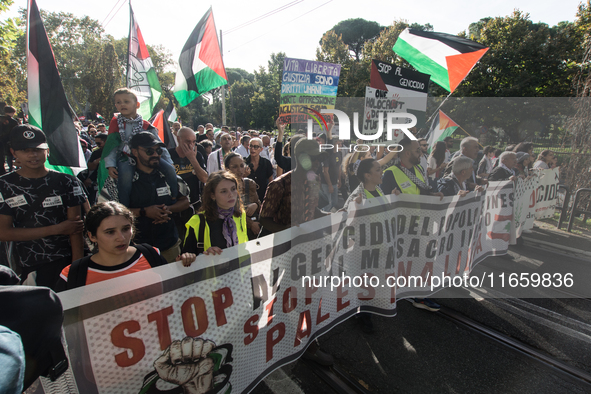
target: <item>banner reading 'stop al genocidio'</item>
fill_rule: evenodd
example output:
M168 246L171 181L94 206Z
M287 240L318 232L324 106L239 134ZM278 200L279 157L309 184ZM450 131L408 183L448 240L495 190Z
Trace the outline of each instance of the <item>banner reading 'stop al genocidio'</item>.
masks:
M428 295L467 275L486 257L507 253L515 200L513 182L491 182L485 193L443 198L405 195L380 197L349 206L348 211L327 216L285 231L227 249L219 256L201 256L188 268L177 263L60 293L65 312L64 324L73 379L79 393L240 393L249 391L273 370L298 358L312 340L362 310L388 316L395 316L397 299Z
M331 109L335 108L341 65L300 59L285 58L283 68L279 116L284 123L306 123L310 118L309 114L314 113L308 109L319 112L323 109Z

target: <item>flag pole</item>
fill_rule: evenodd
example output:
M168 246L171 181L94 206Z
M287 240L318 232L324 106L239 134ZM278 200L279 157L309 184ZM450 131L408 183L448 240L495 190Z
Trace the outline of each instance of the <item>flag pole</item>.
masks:
M222 88L222 126L226 125L226 115L225 96L225 91L226 93L225 85L223 85ZM223 60L223 40L222 31L220 28L220 53Z
M432 114L425 122L425 124L429 124L429 123L435 116L443 105L451 95L454 92L450 92L447 96ZM417 132L417 136L418 135L422 132L423 128L422 128Z
M458 124L458 127L463 131L470 137L476 138L477 140L479 139L478 138L473 136L464 129ZM483 145L478 141L478 143L482 148L483 146Z
M131 5L131 0L129 0L130 21L129 22L130 26L129 28L128 41L127 58L126 79L126 87L129 88L129 84L130 78L129 79L130 65L130 58L129 60L130 47L131 43L130 42L132 29L133 11Z

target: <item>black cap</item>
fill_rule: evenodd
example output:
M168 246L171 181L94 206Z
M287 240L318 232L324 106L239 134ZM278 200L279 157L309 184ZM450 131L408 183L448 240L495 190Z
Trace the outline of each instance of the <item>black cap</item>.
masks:
M317 139L324 139L322 140L327 141L327 137L325 133L320 133L319 135L318 133Z
M30 148L48 149L48 145L46 141L46 137L43 131L37 127L27 124L23 124L13 128L10 135L10 146L15 150L24 150Z
M152 147L157 145L165 147L165 144L159 140L156 136L149 132L143 131L133 136L130 141L131 148L136 149L141 146L147 148Z

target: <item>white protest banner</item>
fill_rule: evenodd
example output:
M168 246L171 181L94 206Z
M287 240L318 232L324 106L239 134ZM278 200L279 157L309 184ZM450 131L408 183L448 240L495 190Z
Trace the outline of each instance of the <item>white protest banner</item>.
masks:
M554 214L554 210L557 204L559 180L559 168L543 170L538 170L539 181L539 185L536 191L535 219L539 219L552 217Z
M468 275L474 266L488 256L507 253L513 198L513 182L491 182L486 193L444 198L406 195L381 197L369 200L347 212L337 213L282 232L224 250L221 256L201 256L188 268L177 263L60 293L65 312L64 324L71 365L79 393L89 394L120 393L238 393L250 391L273 370L298 358L312 340L361 310L394 317L397 299L414 296L426 296L450 284L450 280Z
M515 185L515 207L511 243L514 244L524 231L532 229L536 219L548 217L552 216L557 203L559 168L554 169L540 170L532 170L531 176L525 179L518 178Z

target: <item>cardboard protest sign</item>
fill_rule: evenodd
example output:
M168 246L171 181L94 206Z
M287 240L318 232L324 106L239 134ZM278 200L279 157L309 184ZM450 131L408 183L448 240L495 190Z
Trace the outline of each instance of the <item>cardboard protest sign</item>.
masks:
M300 59L285 58L282 77L279 118L286 123L306 123L311 118L308 114L313 113L309 109L319 112L323 109L335 109L337 92L340 74L341 65Z
M379 132L379 113L398 112L413 113L417 118L417 127L424 126L430 76L411 70L373 59L371 68L370 87L366 87L365 106L365 117L363 121L363 134L371 135ZM397 142L405 135L401 132L395 133L391 142ZM380 142L384 141L384 136L380 133ZM382 114L385 129L386 117Z

